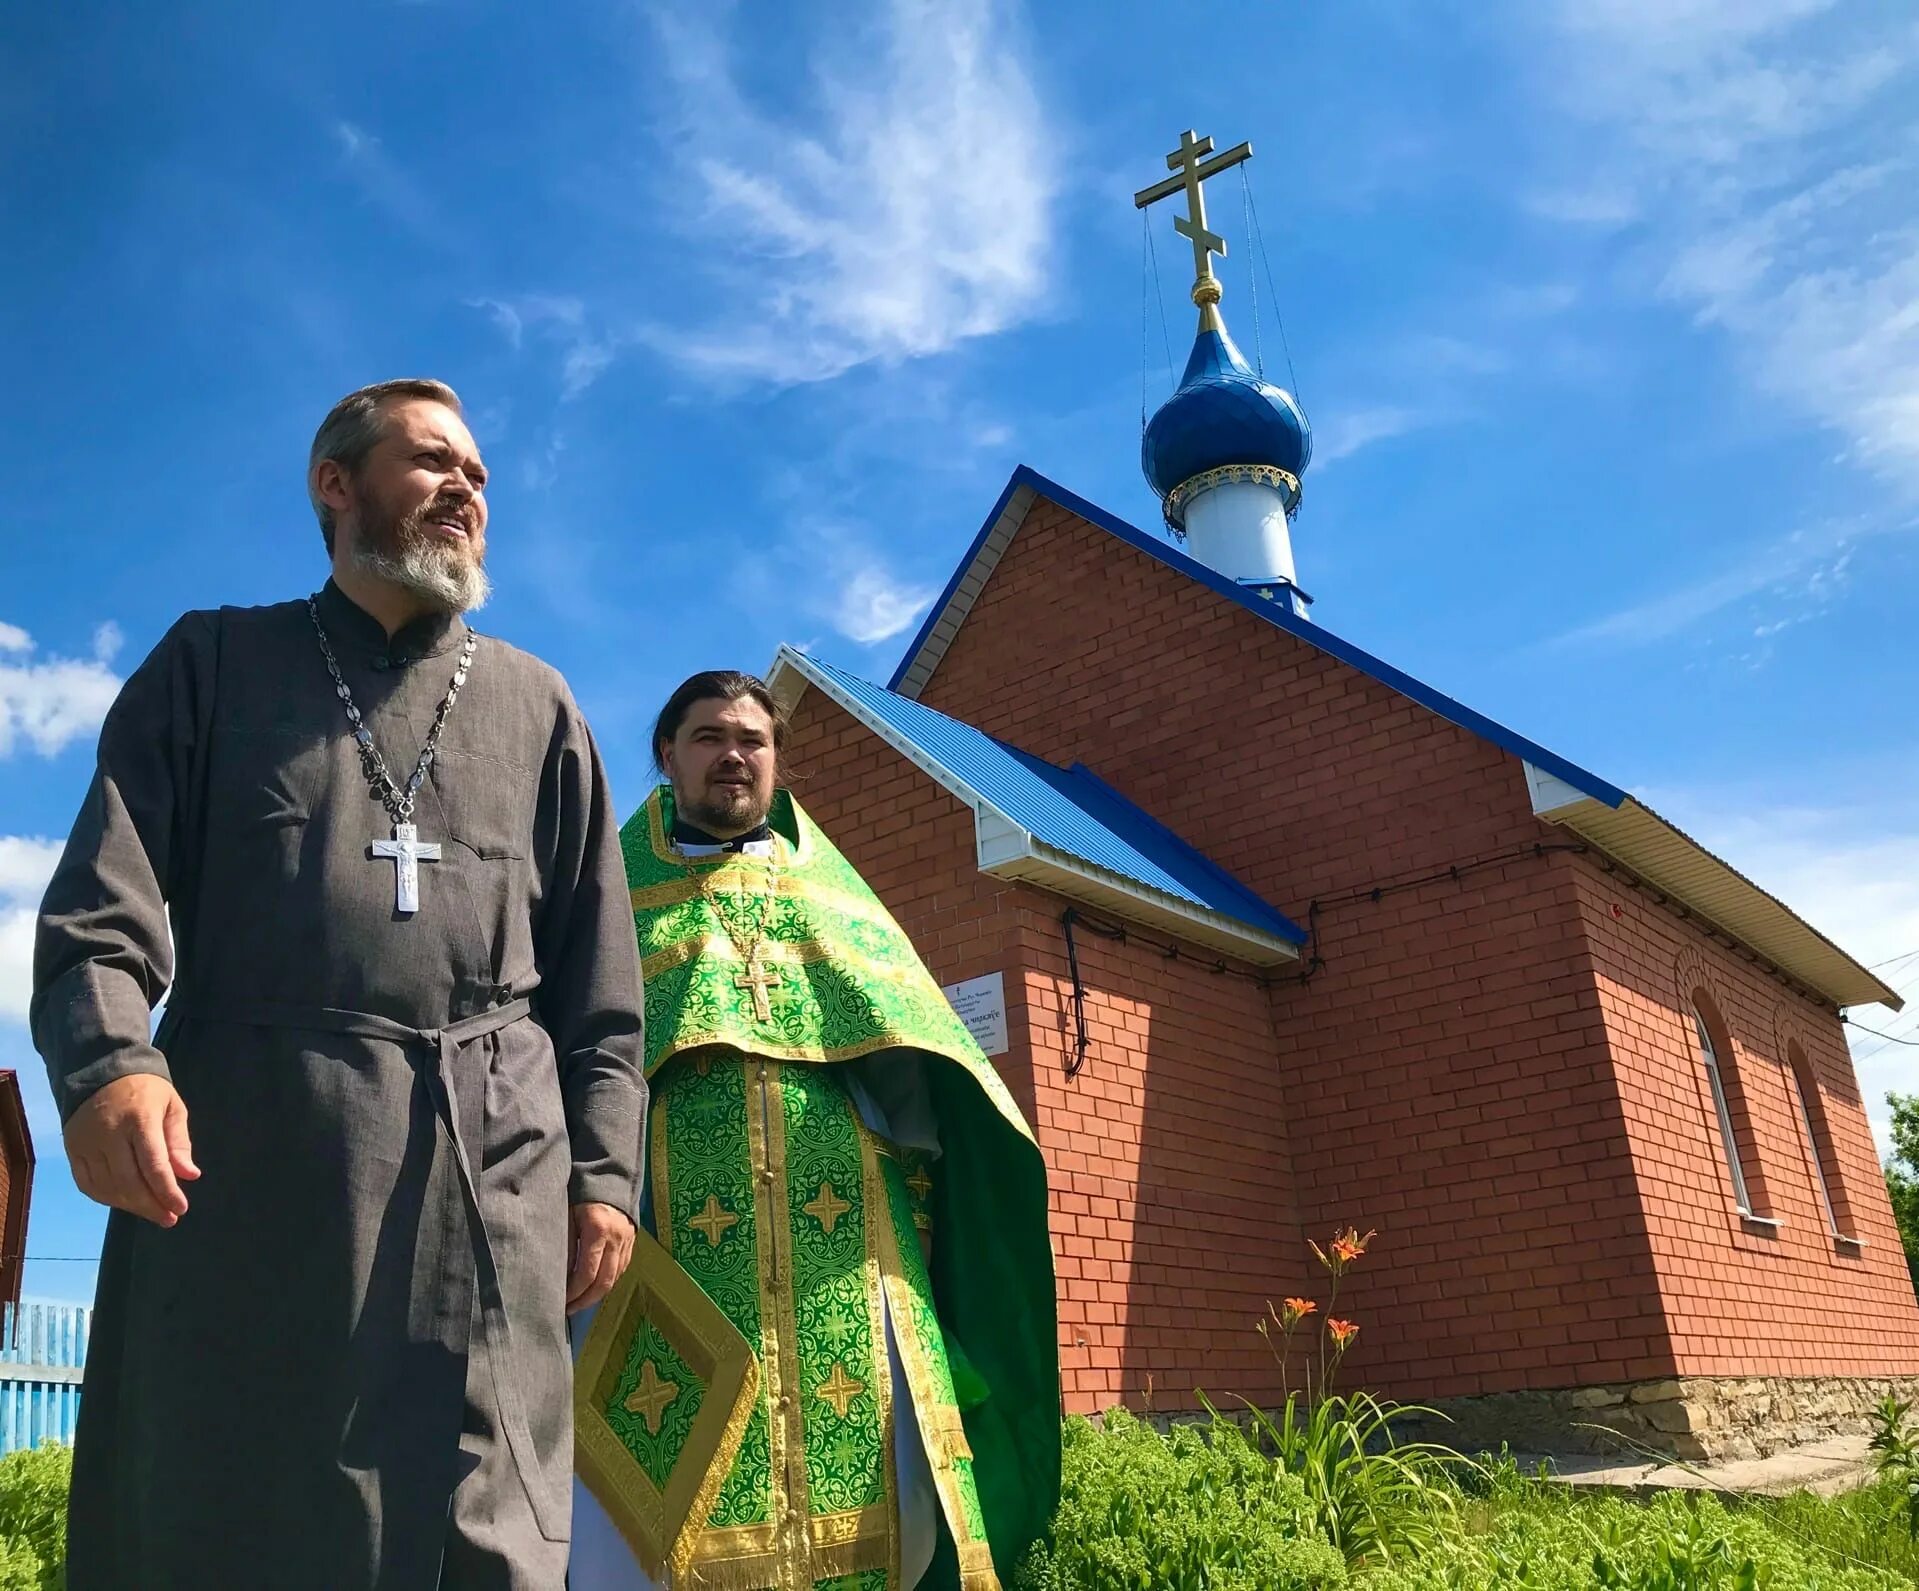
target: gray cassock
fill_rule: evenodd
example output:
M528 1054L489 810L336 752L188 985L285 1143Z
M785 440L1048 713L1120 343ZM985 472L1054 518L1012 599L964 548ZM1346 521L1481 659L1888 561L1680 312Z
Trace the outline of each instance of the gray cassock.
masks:
M645 1117L640 971L615 818L597 749L560 676L499 640L481 638L413 820L440 859L419 863L419 910L396 911L396 864L368 853L392 828L368 786L303 603L187 614L127 683L103 727L97 772L42 908L32 1024L64 1116L108 1081L133 1073L169 1073L186 1104L200 1181L185 1186L192 1208L170 1232L116 1212L109 1222L80 1417L69 1526L72 1591L486 1587L555 1591L564 1576L573 1462L565 1305L569 1202L634 1208ZM461 620L423 619L393 637L329 583L319 605L342 670L397 784L411 773L468 631ZM150 1041L149 1009L166 992L167 1012Z

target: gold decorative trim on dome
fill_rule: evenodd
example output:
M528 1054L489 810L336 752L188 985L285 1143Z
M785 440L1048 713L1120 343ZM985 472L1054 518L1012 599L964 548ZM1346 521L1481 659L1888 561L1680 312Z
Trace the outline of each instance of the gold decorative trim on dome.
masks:
M1183 531L1184 511L1201 494L1219 485L1231 483L1250 483L1271 486L1281 491L1287 514L1295 511L1301 495L1301 483L1296 475L1280 467L1262 464L1229 464L1204 471L1179 484L1164 498L1164 512L1168 523Z

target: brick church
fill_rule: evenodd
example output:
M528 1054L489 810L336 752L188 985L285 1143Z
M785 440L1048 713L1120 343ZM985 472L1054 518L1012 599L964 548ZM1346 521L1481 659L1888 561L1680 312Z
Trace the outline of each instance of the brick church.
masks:
M1199 182L1230 160L1188 134L1154 197L1187 192L1200 328L1182 383L1146 429L1142 462L1164 506L1168 535L1132 526L1025 467L1013 474L885 687L783 649L772 682L792 713L787 764L800 799L878 892L975 1027L1033 1124L1050 1165L1065 1407L1195 1408L1198 1393L1278 1404L1280 1375L1255 1327L1270 1299L1324 1291L1307 1243L1349 1223L1380 1231L1340 1302L1361 1327L1346 1379L1400 1400L1439 1401L1460 1421L1448 1439L1585 1442L1590 1421L1686 1456L1741 1456L1854 1423L1887 1382L1919 1378L1919 1313L1839 1016L1846 1007L1900 1004L1892 990L1784 904L1619 788L1356 647L1309 618L1289 544L1311 437L1295 400L1251 370L1224 328Z

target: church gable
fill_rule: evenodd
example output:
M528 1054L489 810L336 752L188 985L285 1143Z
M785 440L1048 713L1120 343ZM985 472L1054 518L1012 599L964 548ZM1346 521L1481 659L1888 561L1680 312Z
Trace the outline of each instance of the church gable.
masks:
M1023 466L1016 471L894 674L893 688L1056 762L1088 761L1131 798L1215 857L1226 857L1257 888L1298 910L1322 882L1296 853L1258 863L1277 830L1298 838L1360 823L1401 860L1456 859L1463 844L1496 847L1540 839L1585 844L1777 968L1824 1005L1901 1004L1892 988L1779 901L1619 787L1300 616L1287 590L1239 584Z
M1507 753L1240 601L1046 495L1034 494L1013 534L1007 535L918 689L920 701L1055 763L1085 762L1132 800L1297 917L1313 895L1378 871L1450 862L1466 851L1505 848L1537 835L1520 767Z

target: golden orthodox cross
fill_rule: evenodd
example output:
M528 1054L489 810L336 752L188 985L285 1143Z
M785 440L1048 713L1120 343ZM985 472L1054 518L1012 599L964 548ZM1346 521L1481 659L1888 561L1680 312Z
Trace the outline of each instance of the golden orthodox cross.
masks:
M1197 137L1191 129L1181 133L1180 147L1166 156L1166 165L1177 175L1135 193L1135 207L1142 209L1163 198L1184 191L1188 204L1187 215L1175 218L1175 230L1192 241L1196 278L1191 295L1202 310L1202 329L1210 310L1219 300L1219 286L1212 270L1211 255L1227 256L1226 240L1208 228L1202 182L1250 158L1253 149L1246 141L1207 160L1215 145L1211 137Z
M769 1022L772 1014L768 990L779 982L779 977L760 961L756 945L749 955L746 966L733 980L736 988L751 992L756 1020L762 1023Z

